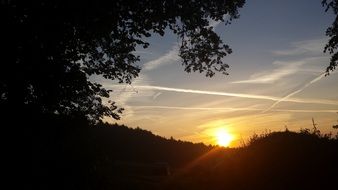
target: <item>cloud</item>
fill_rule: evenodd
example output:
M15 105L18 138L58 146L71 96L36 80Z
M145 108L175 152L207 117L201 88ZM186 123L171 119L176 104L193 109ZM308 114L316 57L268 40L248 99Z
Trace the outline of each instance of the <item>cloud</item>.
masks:
M324 46L327 40L328 39L322 38L318 38L320 39L314 39L301 41L295 42L291 44L291 48L283 50L278 50L272 51L273 54L279 56L291 56L307 54L316 54L314 55L322 54L323 52Z
M153 94L146 93L144 92L140 93L132 86L135 85L146 85L150 84L149 79L146 75L141 74L136 78L132 81L132 84L134 85L115 85L119 88L114 88L112 94L111 94L115 101L119 104L123 106L126 106L128 100L133 97L136 96L150 96ZM109 87L111 85L107 83L103 83L105 87Z
M154 60L148 62L143 65L143 69L147 71L155 69L160 66L168 64L175 62L176 62L181 58L178 56L179 52L179 47L178 43L175 43L167 53ZM218 21L210 20L209 26L214 28L212 29L215 30L217 26L222 22L220 21Z
M156 93L152 91L144 91L140 92L135 88L131 85L117 85L117 88L114 88L110 95L111 95L112 100L117 103L117 105L124 108L125 109L123 112L122 116L123 119L127 119L128 117L132 117L134 116L134 112L132 108L128 103L129 100L135 97L140 98L146 98L151 97ZM141 74L131 82L134 85L149 85L151 82L148 76L143 74ZM108 88L112 85L107 82L106 82L102 85L106 88Z
M290 61L275 61L271 64L276 67L275 69L252 74L248 80L245 80L235 81L231 83L238 84L244 83L253 84L272 84L291 76L292 75L298 74L301 72L308 74L316 74L321 73L322 69L317 66L321 64L320 63L326 62L328 61L328 57L324 56L318 56L316 57L304 58L302 59Z
M253 83L270 84L275 82L290 75L297 73L299 70L300 66L306 63L303 59L300 61L287 62L277 61L273 62L273 65L275 65L279 67L271 71L267 71L255 74L250 76L250 79L247 80L235 81L231 83Z
M178 53L179 49L178 44L174 44L176 45L172 46L171 50L162 56L154 60L148 62L143 65L143 69L146 70L152 70L162 65L163 65L178 61L179 59Z
M199 94L208 95L227 96L232 97L246 98L253 99L258 99L274 101L279 101L301 103L322 104L334 105L338 105L338 101L321 99L307 99L291 98L280 100L283 98L279 97L272 96L258 95L252 94L234 93L224 92L212 91L196 90L190 89L174 88L159 86L144 85L140 85L138 86L136 85L132 87L138 90L156 90L167 91L185 93ZM121 86L119 85L110 85L112 88Z
M291 56L303 56L307 57L296 61L274 61L272 64L278 67L275 69L258 73L251 75L248 80L235 81L231 83L246 83L269 84L274 83L277 81L304 70L302 66L320 62L324 58L328 58L323 55L323 48L327 40L324 38L320 38L318 39L314 39L295 42L291 43L291 47L287 49L282 50L278 50L272 51L272 55L282 56L288 58Z
M152 55L153 53L149 51L137 50L132 53L139 55L141 54Z

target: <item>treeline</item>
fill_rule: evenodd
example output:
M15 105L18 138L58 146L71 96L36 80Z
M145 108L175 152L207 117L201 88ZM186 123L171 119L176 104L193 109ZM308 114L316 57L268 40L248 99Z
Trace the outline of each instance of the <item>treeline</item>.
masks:
M103 123L94 124L90 125L84 120L77 118L69 119L53 117L51 118L41 118L32 127L32 155L33 189L103 189L111 189L117 183L115 180L118 174L114 173L114 164L120 162L145 164L160 163L166 163L173 170L182 167L196 158L210 151L214 147L201 144L196 144L173 139L173 138L168 139L155 135L148 131L139 128L133 129L122 125Z
M169 165L176 168L180 167L198 156L207 152L212 149L212 146L207 146L201 143L196 144L189 142L174 139L174 138L167 139L153 134L152 132L139 128L133 129L122 125L103 123L101 123L89 129L89 134L91 134L90 142L94 142L97 144L91 144L93 151L97 151L97 154L105 154L101 157L108 157L114 160L119 160L135 162L168 162Z
M304 128L299 132L292 132L287 130L282 132L271 132L253 136L244 147L232 149L180 141L172 138L168 139L155 135L148 131L138 128L134 129L114 124L101 123L91 124L80 118L73 118L49 117L43 116L30 121L31 125L32 143L32 189L168 189L317 189L334 189L338 180L338 140L337 136L326 134L321 134L318 129L309 130ZM122 171L127 165L141 166L156 163L166 163L172 171L171 175L153 183L148 183L142 179L120 175L116 170L116 163L128 163L122 166ZM27 120L18 122L27 124Z

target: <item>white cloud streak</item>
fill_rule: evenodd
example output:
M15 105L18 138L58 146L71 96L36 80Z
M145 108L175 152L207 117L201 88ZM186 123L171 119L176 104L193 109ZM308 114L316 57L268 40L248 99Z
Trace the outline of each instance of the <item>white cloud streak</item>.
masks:
M323 59L323 47L327 40L324 38L320 38L318 39L314 39L295 42L291 43L291 47L287 49L281 50L272 51L273 55L286 57L295 56L305 56L311 58L307 58L297 61L277 61L273 62L273 65L277 65L278 67L270 71L266 71L254 74L247 80L236 81L231 83L249 83L266 84L273 83L281 79L296 73L302 70L302 66L306 64L310 64L314 62L320 62L320 59Z
M133 106L134 109L165 109L184 110L191 110L210 111L225 111L229 112L238 111L262 111L265 109L253 108L242 108L222 107L191 107L171 106ZM334 110L315 110L297 109L275 109L270 111L279 112L287 112L306 113L334 113L338 112L338 109Z
M210 91L196 90L190 89L174 88L159 86L144 85L141 85L137 86L133 86L133 88L141 90L157 90L174 92L187 93L197 94L208 95L224 96L233 97L256 99L275 101L293 102L298 103L304 103L319 104L338 105L338 101L321 99L308 99L290 98L284 99L280 97L269 96L261 95L248 94L238 93L230 93L226 92ZM121 87L121 85L111 85L111 87Z
M293 74L297 73L301 65L305 64L305 61L284 62L279 61L275 61L274 63L273 61L273 65L278 65L279 67L271 71L267 72L258 73L251 76L250 79L247 80L235 81L231 83L255 83L268 84L276 82L276 81Z
M179 59L178 53L179 49L178 44L174 44L176 45L172 46L171 50L162 56L154 60L148 62L143 65L143 69L149 71L147 70L152 70L162 65L163 65L178 61Z
M284 50L280 50L272 51L273 54L279 56L290 56L306 54L322 54L323 50L323 48L327 40L328 39L322 38L318 39L307 40L295 42L291 44L291 48Z
M274 103L267 109L262 112L266 112L270 110L276 106L278 104L283 101L287 101L288 99L289 98L299 93L308 87L312 84L317 82L322 79L325 75L327 73L323 73L317 77L304 85L300 88L297 90L290 93Z
M143 65L143 69L147 71L155 69L160 66L167 64L174 63L172 62L176 62L181 58L178 56L179 52L179 46L177 42L175 45L173 45L169 51L163 55L154 60L148 62ZM213 29L214 31L216 28L221 22L219 21L210 20L210 22L209 26L214 28Z
M237 83L264 84L271 84L295 74L300 72L304 72L313 74L317 74L320 69L318 70L309 70L308 67L318 65L318 63L325 62L327 61L328 57L322 56L316 56L318 57L313 57L305 58L295 61L275 61L271 64L278 67L275 69L258 73L252 74L248 80L235 81L231 83L233 83L239 84Z

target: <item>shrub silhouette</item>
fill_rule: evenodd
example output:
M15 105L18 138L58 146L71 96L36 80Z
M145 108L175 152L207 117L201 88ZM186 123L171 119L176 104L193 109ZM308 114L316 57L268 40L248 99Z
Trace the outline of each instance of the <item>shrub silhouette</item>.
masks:
M290 132L290 131L266 133L261 135L254 135L246 147L234 149L219 149L217 154L197 164L195 168L185 174L178 177L173 177L167 185L168 189L330 189L334 187L338 177L338 166L337 162L338 156L338 145L337 140L328 135L323 135L318 131L302 130L299 132ZM197 168L205 168L198 173L194 170Z

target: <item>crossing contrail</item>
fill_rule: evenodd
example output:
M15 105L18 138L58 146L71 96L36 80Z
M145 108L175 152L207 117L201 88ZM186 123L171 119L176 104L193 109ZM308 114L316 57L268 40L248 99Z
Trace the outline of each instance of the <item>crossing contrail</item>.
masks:
M283 101L287 101L288 99L294 95L299 93L312 84L319 81L320 80L324 77L325 77L326 73L323 73L317 77L309 82L307 83L299 89L295 91L294 91L289 94L278 100L270 106L270 107L263 111L264 112L266 112L270 110L276 106L278 104ZM334 103L333 105L335 105Z
M245 98L252 99L257 99L274 101L281 102L291 102L300 103L317 104L338 105L338 101L322 99L308 99L292 98L288 98L294 94L287 96L289 97L277 97L273 96L257 95L253 94L235 93L223 92L215 91L195 90L191 89L175 88L161 86L143 85L137 85L132 87L135 89L138 90L156 90L173 92L188 93L206 95L224 96L233 97ZM123 85L109 85L109 87L126 87Z

